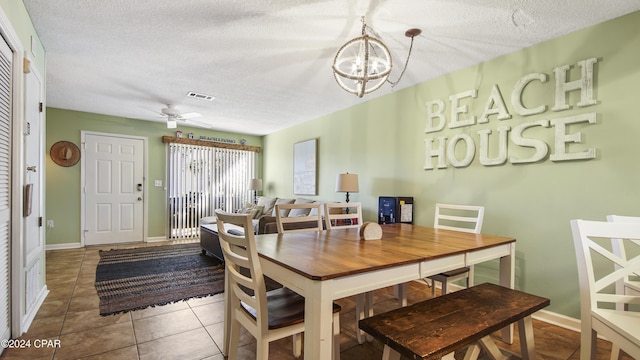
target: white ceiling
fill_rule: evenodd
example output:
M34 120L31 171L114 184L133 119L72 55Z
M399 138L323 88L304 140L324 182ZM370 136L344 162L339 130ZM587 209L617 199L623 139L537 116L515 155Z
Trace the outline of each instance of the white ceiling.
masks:
M89 1L67 0L23 0L47 53L47 106L143 120L164 121L158 114L169 102L183 112L198 112L204 116L195 119L217 130L257 135L264 135L442 75L640 9L640 0L316 0L305 1L285 0L111 0ZM366 16L366 23L391 50L395 66L389 79L397 80L405 61L410 41L404 34L408 28L421 28L422 34L416 38L408 68L401 82L394 88L387 83L382 89L360 98L341 89L333 77L331 67L334 55L343 43L361 34L361 16ZM190 91L216 96L214 101L207 101L186 97Z

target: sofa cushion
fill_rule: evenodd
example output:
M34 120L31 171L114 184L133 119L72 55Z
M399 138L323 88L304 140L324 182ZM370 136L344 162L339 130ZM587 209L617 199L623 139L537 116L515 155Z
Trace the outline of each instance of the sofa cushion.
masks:
M306 216L310 215L310 213L311 209L307 208L305 209L292 209L288 215L288 217L295 217ZM313 203L316 201L302 198L299 198L295 199L294 204L304 204Z
M200 224L216 224L217 220L217 218L214 214L213 216L209 216L201 218L200 220Z
M253 219L258 219L262 214L264 207L249 203L246 203L244 208L239 211L239 213L244 214L250 214Z
M277 198L275 197L269 197L262 196L258 197L257 205L259 206L263 206L263 214L267 215L271 215L274 211L274 207L276 203Z
M290 204L294 203L295 199L286 199L278 198L275 203L276 206L278 204ZM281 215L286 217L287 216L289 215L289 211L288 209L286 210L282 210L282 214ZM276 216L275 206L271 215L272 216Z

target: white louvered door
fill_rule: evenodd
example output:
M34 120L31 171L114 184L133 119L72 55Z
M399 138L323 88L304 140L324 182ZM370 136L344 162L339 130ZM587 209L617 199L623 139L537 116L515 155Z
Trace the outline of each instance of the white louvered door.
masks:
M11 337L11 299L10 282L11 248L10 244L11 224L11 139L12 131L11 127L12 103L12 52L4 40L0 36L0 163L0 336L2 341Z

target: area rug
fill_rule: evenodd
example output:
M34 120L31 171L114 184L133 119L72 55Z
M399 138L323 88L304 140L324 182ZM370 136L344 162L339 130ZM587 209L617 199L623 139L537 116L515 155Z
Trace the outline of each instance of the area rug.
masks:
M96 272L96 287L100 301L100 315L104 316L124 312L216 294L224 291L224 266L218 259L202 254L199 243L157 246L100 251L100 258Z

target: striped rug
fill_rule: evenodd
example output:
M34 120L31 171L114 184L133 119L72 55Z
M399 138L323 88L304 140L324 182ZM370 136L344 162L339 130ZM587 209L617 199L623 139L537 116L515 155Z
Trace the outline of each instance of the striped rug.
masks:
M202 254L199 243L143 247L137 248L100 251L100 258L96 272L96 287L100 301L100 315L104 316L124 312L216 294L224 291L224 266L217 259Z

